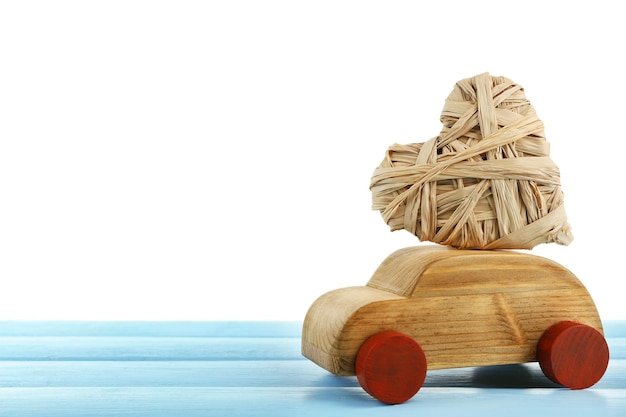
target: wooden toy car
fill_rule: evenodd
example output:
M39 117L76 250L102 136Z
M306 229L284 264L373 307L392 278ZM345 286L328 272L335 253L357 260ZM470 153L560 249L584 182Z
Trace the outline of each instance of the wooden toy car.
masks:
M438 245L426 245L401 249L392 254L380 265L366 285L333 290L319 297L309 308L303 324L302 355L335 375L355 375L364 390L382 402L396 404L410 399L422 387L427 370L530 362L538 361L543 372L552 381L572 389L584 389L599 381L608 366L609 352L603 333L602 324L594 303L586 288L572 273L554 261L525 253L510 251L459 250Z

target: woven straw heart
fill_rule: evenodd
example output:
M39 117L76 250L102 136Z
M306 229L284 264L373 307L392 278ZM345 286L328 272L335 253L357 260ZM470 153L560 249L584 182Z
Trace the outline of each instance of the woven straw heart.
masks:
M530 249L541 243L555 242L566 245L573 239L564 208L558 168L549 157L549 145L544 136L544 127L526 97L521 86L504 77L494 77L484 73L458 82L447 99L441 115L443 126L440 135L423 143L390 146L381 164L374 172L371 181L373 209L379 210L392 231L404 229L414 234L422 241L429 241L460 248L495 249Z

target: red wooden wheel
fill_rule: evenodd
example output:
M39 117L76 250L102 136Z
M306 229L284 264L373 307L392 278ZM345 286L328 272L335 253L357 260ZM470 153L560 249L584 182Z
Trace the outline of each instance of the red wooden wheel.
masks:
M609 360L609 350L605 339L601 333L589 326L569 321L563 321L552 326L544 332L538 343L537 352L537 358L544 374L554 382L572 389L582 389L590 387L599 381L606 371Z
M415 395L423 384L426 374L427 364L425 355L418 343L411 338L401 333L394 331L383 331L368 338L361 347L357 355L356 366L356 373L358 381L365 391L380 401L389 404L398 404L406 401Z

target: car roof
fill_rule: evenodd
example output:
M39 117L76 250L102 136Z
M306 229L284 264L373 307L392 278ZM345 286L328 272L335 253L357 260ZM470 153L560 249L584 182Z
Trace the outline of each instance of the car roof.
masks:
M542 257L515 251L460 250L439 245L425 245L406 248L393 252L379 267L366 285L407 297L413 297L443 295L457 295L483 293L507 293L517 291L582 287L581 283L570 271L553 261Z

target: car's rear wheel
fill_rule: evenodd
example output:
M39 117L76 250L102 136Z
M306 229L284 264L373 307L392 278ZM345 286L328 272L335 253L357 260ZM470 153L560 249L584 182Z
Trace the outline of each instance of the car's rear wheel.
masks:
M380 401L389 404L397 404L407 401L417 393L423 384L426 374L427 364L425 355L418 343L408 336L395 331L383 331L368 338L358 351L356 363L356 373L358 381L365 391Z
M563 321L552 326L544 332L538 343L537 350L537 358L544 374L552 381L566 387L573 389L582 389L590 387L600 380L608 367L609 357L609 350L605 339L601 333L590 326L570 321Z

